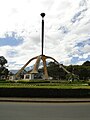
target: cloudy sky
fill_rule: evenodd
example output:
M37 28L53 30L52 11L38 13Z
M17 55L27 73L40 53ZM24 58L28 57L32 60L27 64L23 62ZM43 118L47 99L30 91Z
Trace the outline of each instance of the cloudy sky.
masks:
M45 12L46 14L45 19L44 17L45 23L45 36L44 53L45 55L53 57L59 62L65 64L63 65L77 64L81 64L87 60L90 60L90 0L0 0L0 56L4 56L8 61L9 69L19 69L30 59L41 54L41 23L42 17L41 19L40 13Z

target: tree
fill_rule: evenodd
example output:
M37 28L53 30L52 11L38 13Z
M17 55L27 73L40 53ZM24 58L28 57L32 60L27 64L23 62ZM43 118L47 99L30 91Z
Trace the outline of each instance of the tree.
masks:
M83 65L70 65L66 68L73 74L78 75L80 80L88 80L90 77L90 66L85 65L87 62L84 64L83 62Z
M51 62L48 64L48 73L50 77L53 77L53 79L65 79L65 72L61 67L60 69L59 65L55 64L57 63Z
M88 80L88 78L90 75L89 76L90 72L89 74L90 69L87 69L87 66L80 66L79 69L79 78L82 80Z
M72 73L70 73L66 75L66 79L71 82L76 81L80 80L79 79L79 76Z
M0 65L3 66L7 63L7 60L2 56L0 56Z
M8 72L8 70L5 66L5 65L7 62L7 60L2 56L0 56L0 79L3 78L7 78L9 70Z
M83 63L82 66L90 66L90 61L87 61Z

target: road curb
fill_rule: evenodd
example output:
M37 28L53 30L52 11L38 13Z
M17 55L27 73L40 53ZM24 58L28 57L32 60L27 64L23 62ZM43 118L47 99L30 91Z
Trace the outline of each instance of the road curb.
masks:
M64 98L0 98L0 102L23 102L36 103L86 103L90 102L90 99L86 98L66 98L68 99Z

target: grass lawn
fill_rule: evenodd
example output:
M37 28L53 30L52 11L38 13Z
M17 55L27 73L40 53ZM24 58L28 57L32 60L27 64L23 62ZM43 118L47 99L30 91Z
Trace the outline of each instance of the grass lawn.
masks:
M12 81L4 80L0 80L0 88L42 88L51 89L49 88L58 89L90 89L89 83L84 81L75 82L71 82L71 83L67 81L53 80L22 80Z

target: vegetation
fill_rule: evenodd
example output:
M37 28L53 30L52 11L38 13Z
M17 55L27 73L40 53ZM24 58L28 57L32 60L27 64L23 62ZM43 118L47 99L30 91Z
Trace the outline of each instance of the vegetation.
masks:
M87 81L76 81L72 82L66 81L62 80L64 81L56 80L19 80L15 81L5 80L1 80L0 83L0 88L50 88L65 89L76 89L80 88L87 89L85 88L90 89L90 83Z
M0 79L7 79L9 71L8 70L5 65L7 62L7 60L2 56L0 56Z
M64 80L68 78L69 80L72 76L72 79L75 80L76 80L77 77L77 80L89 80L90 78L90 62L88 61L87 61L85 62L81 65L72 65L66 66L62 65L71 73L69 75L61 68L56 64L54 62L50 62L48 66L48 70L49 76L51 76L53 79ZM73 79L74 78L75 76L75 79Z

